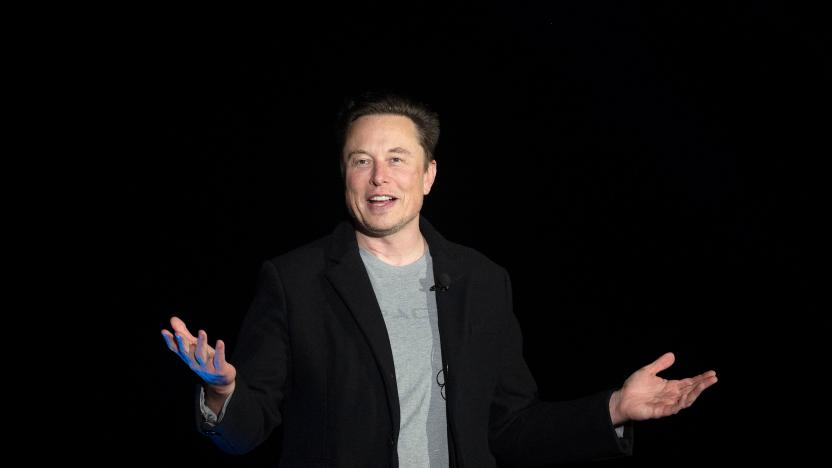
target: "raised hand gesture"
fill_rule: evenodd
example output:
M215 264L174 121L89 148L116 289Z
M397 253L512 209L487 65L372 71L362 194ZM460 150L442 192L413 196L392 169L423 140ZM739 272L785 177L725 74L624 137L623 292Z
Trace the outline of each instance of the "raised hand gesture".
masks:
M717 382L716 372L711 370L697 376L680 380L667 380L656 375L671 366L675 360L673 353L666 353L653 362L631 374L625 382L622 388L613 393L610 403L610 411L613 423L617 425L630 420L642 420L660 418L678 413L682 409L691 406L698 396L706 389Z

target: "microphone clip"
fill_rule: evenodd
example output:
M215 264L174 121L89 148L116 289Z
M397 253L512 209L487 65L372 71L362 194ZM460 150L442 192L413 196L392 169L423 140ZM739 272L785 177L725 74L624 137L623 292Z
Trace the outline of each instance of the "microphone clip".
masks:
M451 283L451 278L448 274L443 272L438 274L435 282L437 283L430 287L430 291L434 291L443 292L448 291L449 287Z

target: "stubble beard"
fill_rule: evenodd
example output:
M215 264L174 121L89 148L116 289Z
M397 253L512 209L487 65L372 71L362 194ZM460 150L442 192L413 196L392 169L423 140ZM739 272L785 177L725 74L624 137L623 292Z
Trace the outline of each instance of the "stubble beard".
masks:
M389 228L381 228L362 222L353 214L353 217L358 230L364 234L371 237L384 237L397 233L417 217L420 215L418 213L408 218L404 218Z

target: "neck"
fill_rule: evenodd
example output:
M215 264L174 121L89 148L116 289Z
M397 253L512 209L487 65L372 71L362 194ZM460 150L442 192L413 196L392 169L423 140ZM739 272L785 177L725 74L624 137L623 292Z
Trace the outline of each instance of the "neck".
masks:
M385 263L396 266L406 265L414 262L423 256L427 247L417 222L410 225L393 234L381 237L373 237L356 230L356 239L360 247L370 252Z

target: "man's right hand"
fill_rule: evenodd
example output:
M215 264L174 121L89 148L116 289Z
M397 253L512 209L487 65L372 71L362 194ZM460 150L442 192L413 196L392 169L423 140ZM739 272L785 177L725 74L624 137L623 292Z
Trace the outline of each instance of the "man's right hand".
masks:
M221 340L217 340L215 349L208 345L206 331L198 330L198 337L194 337L188 330L184 322L176 317L172 317L170 321L173 333L163 328L162 334L169 349L176 354L205 382L206 396L206 402L213 411L215 404L210 404L209 400L225 400L233 391L235 386L236 368L225 360L225 343Z

